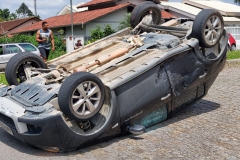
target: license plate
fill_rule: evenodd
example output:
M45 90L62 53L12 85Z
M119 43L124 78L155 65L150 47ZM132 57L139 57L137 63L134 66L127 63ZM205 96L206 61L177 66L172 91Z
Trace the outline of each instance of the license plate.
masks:
M2 127L2 129L3 129L10 134L13 135L13 133L11 129L9 129L11 128L7 126L7 125L0 121L0 127Z

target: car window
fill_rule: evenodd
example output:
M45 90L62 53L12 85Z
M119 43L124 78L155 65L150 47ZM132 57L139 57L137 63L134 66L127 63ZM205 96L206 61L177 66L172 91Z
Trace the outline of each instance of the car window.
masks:
M6 50L5 54L7 54L20 53L21 51L21 50L18 46L14 45L6 45Z
M0 55L3 55L3 48L4 47L0 46Z
M34 51L38 51L36 49L33 45L29 44L20 44L18 45L24 49L24 50L29 52Z

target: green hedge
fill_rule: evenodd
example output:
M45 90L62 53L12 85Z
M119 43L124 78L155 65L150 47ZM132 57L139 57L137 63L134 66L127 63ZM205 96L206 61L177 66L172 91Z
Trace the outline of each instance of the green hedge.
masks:
M237 51L231 51L227 53L227 58L228 60L233 59L239 59L240 57L240 50L235 50Z
M11 38L5 37L1 37L0 40L0 44L13 43L30 43L36 46L37 48L38 44L36 41L36 35L30 36L22 34L17 34L19 35L16 35ZM54 36L55 44L55 52L53 52L51 51L49 56L49 60L53 59L62 55L66 53L66 47L61 38L57 36Z
M5 74L0 74L0 85L2 83L8 85L8 84L5 78Z

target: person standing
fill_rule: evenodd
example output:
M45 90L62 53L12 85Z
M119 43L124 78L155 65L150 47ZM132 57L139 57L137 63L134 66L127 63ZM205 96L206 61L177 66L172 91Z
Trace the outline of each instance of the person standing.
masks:
M42 21L42 29L39 29L37 32L36 36L36 40L38 43L38 47L40 51L42 57L45 63L47 60L51 49L51 45L52 45L52 49L53 53L55 51L55 47L53 34L51 30L48 28L48 24L45 20L43 23Z

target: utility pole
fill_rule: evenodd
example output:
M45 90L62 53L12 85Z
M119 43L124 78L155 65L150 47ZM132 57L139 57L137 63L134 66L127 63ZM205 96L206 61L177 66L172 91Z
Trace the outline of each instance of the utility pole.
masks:
M72 0L70 0L71 14L70 13L71 17L71 31L72 37L73 47L74 49L74 44L73 31L73 13Z
M35 12L35 16L37 16L37 7L36 0L34 0L34 4Z

